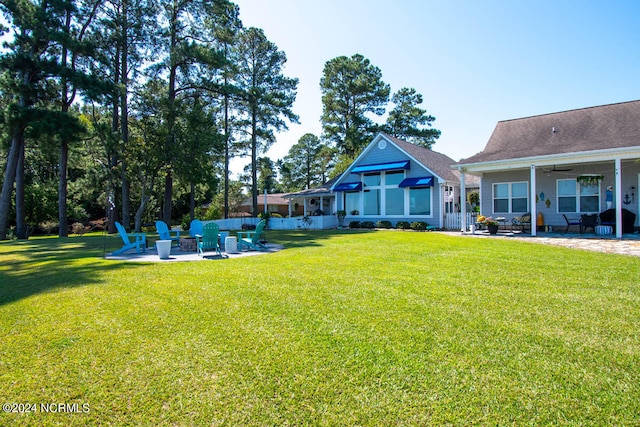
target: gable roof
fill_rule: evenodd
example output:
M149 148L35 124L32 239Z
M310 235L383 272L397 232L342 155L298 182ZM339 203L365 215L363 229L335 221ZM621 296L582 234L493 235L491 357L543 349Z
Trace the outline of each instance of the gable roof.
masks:
M336 181L340 178L340 175L331 179L325 183L317 187L312 188L290 193L285 194L282 196L286 198L301 197L308 197L315 196L317 197L331 194L331 188Z
M284 199L285 193L275 193L271 194L267 194L267 205L288 205L289 201L285 197ZM240 206L252 206L252 198L248 196ZM264 194L258 194L258 205L264 205Z
M626 102L566 111L498 122L484 150L477 154L459 162L460 165L543 156L566 154L619 148L640 147L640 101Z
M458 183L460 180L460 172L451 168L456 162L446 155L408 142L391 136L382 132L381 135L393 143L400 149L437 175L448 182L453 182ZM472 186L479 183L474 177L467 177L466 184Z

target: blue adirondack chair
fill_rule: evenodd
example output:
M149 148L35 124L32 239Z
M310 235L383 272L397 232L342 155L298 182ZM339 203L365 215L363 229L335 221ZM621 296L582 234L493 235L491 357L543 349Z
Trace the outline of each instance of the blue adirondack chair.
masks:
M260 242L262 235L264 229L266 225L266 220L262 219L256 226L256 230L250 231L238 232L238 242L239 250L243 250L242 249L245 244L249 249L253 249L259 251L267 251L268 249L265 245Z
M202 230L202 234L196 234L197 252L199 256L203 257L207 249L215 249L216 255L222 257L221 249L219 243L219 227L217 223L213 222L209 222L203 226Z
M112 255L118 255L123 253L131 249L136 249L136 253L146 252L146 237L145 233L127 233L126 229L118 222L114 222L123 241L124 245L123 247L113 252Z
M158 220L155 224L156 225L156 229L158 233L161 240L172 240L172 246L175 241L177 247L180 243L180 230L169 230L167 224L163 221ZM175 236L171 236L171 232L177 233Z
M191 221L189 230L191 238L195 238L197 234L198 235L202 235L203 229L203 225L200 219L195 219Z

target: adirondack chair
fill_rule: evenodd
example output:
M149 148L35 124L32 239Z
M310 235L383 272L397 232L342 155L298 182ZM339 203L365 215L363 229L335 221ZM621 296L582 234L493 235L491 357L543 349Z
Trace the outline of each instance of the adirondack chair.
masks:
M116 227L119 233L122 238L124 245L123 247L113 252L112 255L118 255L123 253L131 249L136 249L136 253L146 252L146 235L143 233L128 233L125 229L119 222L115 222ZM130 239L133 238L133 241Z
M260 242L262 235L264 229L266 225L266 220L263 219L257 224L256 229L252 231L238 232L238 242L239 250L243 250L242 249L245 244L249 249L253 249L259 251L265 251L269 249L266 246Z
M204 252L208 249L215 249L217 255L222 257L221 249L219 243L219 227L217 223L211 222L204 225L202 229L202 234L196 234L197 250L198 256L204 257Z
M191 237L194 238L198 235L202 235L203 230L203 226L202 222L198 219L195 219L191 221L189 231Z
M180 230L169 230L167 224L163 221L158 220L155 224L156 225L156 229L158 233L161 240L171 240L172 246L175 241L177 247L180 243ZM171 232L177 233L175 236L171 236Z

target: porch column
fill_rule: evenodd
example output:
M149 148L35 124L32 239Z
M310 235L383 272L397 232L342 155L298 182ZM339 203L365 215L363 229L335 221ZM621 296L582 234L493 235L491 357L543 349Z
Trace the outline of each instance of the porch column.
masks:
M616 238L621 239L623 234L622 225L622 191L621 168L621 159L616 157L615 162L615 185L616 221Z
M467 228L466 217L466 184L465 180L466 178L465 174L464 169L459 169L460 174L460 178L461 208L461 232L465 232ZM442 199L444 200L444 196Z
M537 192L536 185L536 165L531 165L530 170L530 197L531 225L531 234L534 238L537 234L537 211L536 196Z
M289 198L288 201L288 217L291 218L292 214L292 205L291 207L292 202L292 198Z
M324 212L323 207L324 206L323 203L323 196L320 196L320 205L319 209Z

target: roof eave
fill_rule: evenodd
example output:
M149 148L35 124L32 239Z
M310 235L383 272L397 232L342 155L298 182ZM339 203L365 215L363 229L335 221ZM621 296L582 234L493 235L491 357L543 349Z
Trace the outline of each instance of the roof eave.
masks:
M532 166L552 166L560 163L565 164L586 163L608 161L613 160L618 158L622 160L627 159L640 158L640 146L599 150L565 153L530 157L482 162L470 163L465 163L461 162L451 167L465 173L477 173L504 170L507 169L526 169Z

